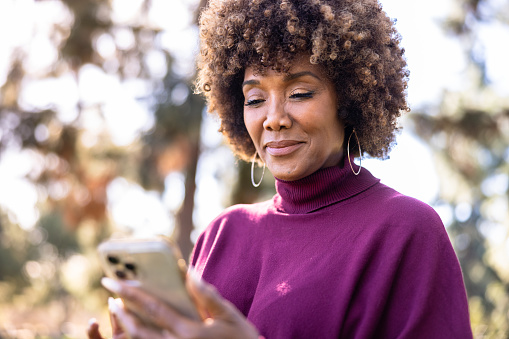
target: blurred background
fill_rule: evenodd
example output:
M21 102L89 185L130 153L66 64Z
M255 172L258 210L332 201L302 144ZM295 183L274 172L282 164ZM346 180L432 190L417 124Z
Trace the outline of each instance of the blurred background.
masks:
M198 51L197 13L206 1L192 0L1 0L0 5L0 338L84 338L88 319L96 316L107 335L109 330L106 306L107 292L100 287L101 272L96 251L97 244L111 236L164 234L175 237L187 258L198 234L223 208L236 203L248 203L270 198L274 193L274 179L267 172L261 188L253 189L250 179L250 165L236 160L218 132L218 120L207 114L202 97L193 95L194 59ZM408 94L412 112L402 117L403 130L389 160L362 159L362 164L393 188L431 204L441 216L461 263L467 288L473 329L476 338L509 338L509 46L509 3L505 0L434 0L415 2L400 0L381 0L385 10L397 23L411 73Z

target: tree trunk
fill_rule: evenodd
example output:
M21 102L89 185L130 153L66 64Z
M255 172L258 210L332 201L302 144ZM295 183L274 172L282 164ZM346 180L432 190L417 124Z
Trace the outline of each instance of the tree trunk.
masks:
M191 96L189 104L190 104L188 114L192 114L193 125L188 134L190 145L187 166L185 174L186 175L185 184L185 195L183 203L177 215L175 232L177 232L176 239L185 260L189 263L189 257L193 248L193 244L191 241L191 233L194 228L193 220L194 200L196 189L196 178L198 161L201 154L201 132L202 114L204 107L204 102L199 96Z
M189 154L189 161L186 173L185 186L185 195L183 203L177 215L177 222L176 227L177 237L177 241L183 256L186 261L188 261L190 255L193 247L190 236L194 227L193 222L194 199L196 188L196 175L197 167L200 151L200 147L199 136L192 142L191 149L191 154Z

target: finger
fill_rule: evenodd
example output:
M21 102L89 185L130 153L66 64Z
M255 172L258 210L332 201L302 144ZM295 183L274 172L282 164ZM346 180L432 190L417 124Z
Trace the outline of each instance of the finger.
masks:
M110 321L112 329L112 333L114 338L121 337L125 333L123 329L120 325L115 315L112 311L112 307L116 307L114 305L110 305L113 303L117 305L121 308L124 308L123 304L121 299L119 298L114 299L110 297L108 300L108 303L110 311L109 313L110 315Z
M211 317L209 316L211 316L207 309L200 302L199 298L199 294L194 293L192 290L193 287L191 285L195 282L190 282L187 280L192 279L201 280L201 278L198 274L193 266L190 266L188 270L187 275L185 280L187 292L194 303L199 314L202 320L204 320Z
M242 316L235 306L221 296L214 287L201 279L191 270L189 275L189 279L187 279L187 287L189 292L197 305L198 309L205 310L208 312L209 316L215 319L220 319L231 322L236 321Z
M143 318L146 319L162 329L167 329L173 332L178 332L189 333L188 327L193 327L193 321L179 314L166 304L160 300L138 288L107 278L103 278L101 281L104 287L105 287L125 300L128 304L130 309L140 314L143 314Z
M91 339L105 339L100 335L99 328L99 324L98 324L96 319L95 318L91 318L89 321L89 326L87 332L88 338Z
M204 322L206 326L204 331L212 338L233 337L228 335L224 333L241 333L240 337L245 338L260 338L257 330L232 303L222 297L213 286L200 279L191 271L188 281L188 289L193 298L197 301L198 308L206 308L210 314L210 318L206 319ZM233 335L234 338L239 336Z
M112 328L112 339L129 339L129 336L125 330L118 319L117 314L120 310L124 310L124 306L121 299L118 298L114 299L110 297L108 300L108 306L111 326Z
M119 335L114 335L114 339L115 338L123 339L128 337L127 334L129 334L129 338L134 339L143 339L147 338L162 339L172 338L165 335L167 334L148 327L141 323L138 318L134 316L127 311L111 298L110 297L109 304L109 309L111 314L118 326L118 327L122 328L122 333Z

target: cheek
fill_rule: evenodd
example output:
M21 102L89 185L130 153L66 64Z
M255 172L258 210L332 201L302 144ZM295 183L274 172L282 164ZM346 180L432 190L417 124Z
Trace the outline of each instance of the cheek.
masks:
M335 151L339 151L343 149L344 139L344 126L342 122L338 121L340 119L336 118L337 120L334 125L330 125L335 127L331 127L330 134L330 144L335 146L333 146L333 147Z
M259 123L255 116L251 114L248 114L244 113L244 123L249 134L254 141L256 138L256 136L259 132L258 133L259 126L258 128Z
M325 119L321 120L324 127L323 134L324 142L328 143L331 145L337 145L341 146L343 142L344 136L344 126L339 117L336 111L328 111Z

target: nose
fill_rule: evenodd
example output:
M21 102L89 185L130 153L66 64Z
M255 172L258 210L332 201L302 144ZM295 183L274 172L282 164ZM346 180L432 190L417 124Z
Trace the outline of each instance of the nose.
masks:
M292 120L289 114L286 109L285 105L284 100L279 100L276 98L272 98L267 106L267 111L263 126L265 130L278 131L284 128L290 128L292 124Z

